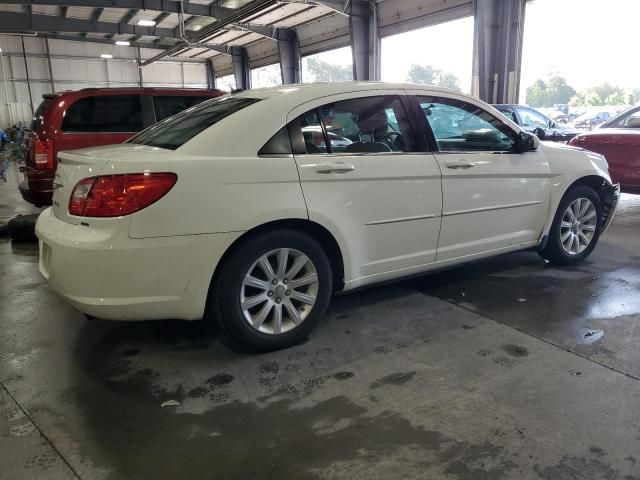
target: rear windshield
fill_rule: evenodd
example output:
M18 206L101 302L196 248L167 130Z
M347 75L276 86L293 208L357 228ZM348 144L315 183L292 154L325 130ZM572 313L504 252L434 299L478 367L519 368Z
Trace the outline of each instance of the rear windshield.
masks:
M44 97L43 100L38 107L33 116L30 128L33 131L37 131L40 127L42 125L43 117L46 111L53 101L53 97Z
M174 150L214 124L231 115L261 100L258 99L242 97L225 96L207 101L153 125L128 141L130 143L140 144Z

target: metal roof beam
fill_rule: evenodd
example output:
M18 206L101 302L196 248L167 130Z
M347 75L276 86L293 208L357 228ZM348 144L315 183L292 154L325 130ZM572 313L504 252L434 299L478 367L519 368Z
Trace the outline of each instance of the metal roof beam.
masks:
M129 12L123 16L120 22L123 26L117 28L118 24L109 22L98 22L96 16L92 17L91 21L95 22L95 29L78 22L87 21L80 19L69 19L76 26L60 28L55 16L43 15L32 15L33 18L12 17L15 24L11 31L19 29L34 30L89 32L123 34L137 34L140 30L141 35L180 38L179 26L173 29L164 29L157 27L136 27L139 31L132 31L128 23L140 9L155 10L162 12L158 18L163 19L171 13L180 13L179 2L171 0L0 0L0 4L15 3L30 6L38 4L74 6L82 6L96 8L96 12L101 13L103 8L128 8ZM197 16L214 17L219 21L224 21L227 26L240 28L275 40L280 40L290 37L290 29L270 27L240 23L247 15L238 18L238 12L243 9L231 9L223 7L196 4L190 2L184 5L184 13ZM2 20L8 20L8 15L14 12L6 12ZM0 31L7 22L0 20ZM225 22L231 18L235 19L235 22ZM54 24L56 28L47 28ZM27 27L32 24L34 28Z
M9 12L4 12L0 17L0 31L13 31L54 32L104 33L123 34L146 36L175 37L174 30L172 29L153 27L145 27L123 23L115 23L62 17L45 15L28 15L23 13Z
M114 43L113 39L88 38L84 38L77 36L73 35L55 34L44 34L43 37L51 39L63 40L76 41L95 43L108 44L113 45ZM159 49L167 49L173 46L163 46L159 45L155 42L143 42L138 44L140 48Z
M170 13L180 13L180 8L179 1L171 0L0 0L0 4L42 5L65 6L72 7L115 8L145 10L153 10ZM226 17L235 13L235 9L228 8L215 5L207 5L185 2L184 7L184 13L192 15L205 16L221 19Z

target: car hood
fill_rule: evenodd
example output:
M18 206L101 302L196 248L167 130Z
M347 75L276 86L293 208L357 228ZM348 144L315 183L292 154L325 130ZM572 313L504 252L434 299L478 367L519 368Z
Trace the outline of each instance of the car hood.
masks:
M620 128L600 128L600 129L589 132L580 133L579 138L590 139L608 139L612 137L629 136L635 136L640 137L640 129Z

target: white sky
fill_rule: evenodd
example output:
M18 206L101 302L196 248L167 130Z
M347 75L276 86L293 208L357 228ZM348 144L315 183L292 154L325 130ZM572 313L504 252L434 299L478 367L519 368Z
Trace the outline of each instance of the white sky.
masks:
M411 64L430 65L438 69L452 73L458 78L460 86L463 92L470 92L472 72L473 38L473 17L465 18L389 37L383 38L381 51L382 59L382 81L406 82L409 68Z
M578 90L607 82L623 88L640 88L640 64L638 60L638 33L640 14L640 0L535 0L527 6L524 35L521 92L538 78L546 78L549 72L556 72L565 77L568 83Z
M575 89L580 90L606 82L627 89L640 88L640 64L637 51L637 31L640 27L640 0L534 0L527 4L523 49L521 92L522 102L527 87L539 78L546 79L551 72L564 76ZM382 39L382 81L406 81L408 69L412 63L431 66L454 74L459 80L463 92L470 92L472 70L473 32L473 17L461 19L393 36ZM350 48L346 47L314 55L324 61L344 65L353 63ZM305 58L302 59L302 81L310 81Z

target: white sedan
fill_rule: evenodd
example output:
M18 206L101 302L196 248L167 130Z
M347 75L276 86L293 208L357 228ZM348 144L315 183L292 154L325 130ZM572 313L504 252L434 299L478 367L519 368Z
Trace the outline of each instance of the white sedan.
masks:
M262 350L281 348L303 340L321 319L333 293L517 250L536 249L543 257L558 264L572 264L588 257L613 216L620 190L612 184L603 156L575 148L539 142L485 103L445 89L412 85L362 82L286 86L239 93L212 99L152 126L124 144L60 153L52 206L40 215L36 229L40 242L40 270L52 288L85 314L103 319L124 320L218 318L236 340Z

